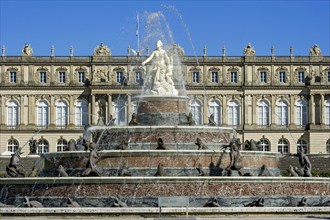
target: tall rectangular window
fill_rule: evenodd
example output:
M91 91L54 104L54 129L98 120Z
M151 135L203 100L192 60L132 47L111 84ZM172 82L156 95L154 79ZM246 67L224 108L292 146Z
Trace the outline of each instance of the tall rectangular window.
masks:
M42 83L46 83L47 81L47 73L45 72L39 72L39 82Z
M59 83L65 83L66 81L66 76L65 72L59 72Z
M303 71L299 71L301 72L298 72L298 82L300 83L304 83L305 81L305 76Z
M119 72L119 70L116 74L116 80L118 83L122 83L123 76L123 72Z
M136 72L135 75L135 83L140 83L141 77L141 72Z
M78 82L80 83L84 83L85 81L85 72L81 71L79 72L78 73Z
M199 83L199 72L192 72L192 82L195 83Z
M260 82L263 83L267 83L267 73L263 71L261 72L260 73Z
M330 84L330 70L327 74L327 80Z
M15 72L10 72L10 80L9 78L10 82L11 83L16 83L17 81L17 73Z
M218 83L218 72L214 72L210 73L213 75L211 75L212 79L213 84L214 83Z
M279 82L281 83L285 83L286 81L286 73L284 71L280 71L282 72L279 72Z
M233 83L237 83L237 72L236 71L232 71L230 74L230 82Z

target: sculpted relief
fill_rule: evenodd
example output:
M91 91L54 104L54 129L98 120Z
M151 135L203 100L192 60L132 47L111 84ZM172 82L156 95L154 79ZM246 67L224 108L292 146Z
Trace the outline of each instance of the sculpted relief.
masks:
M94 69L93 74L93 82L107 82L109 81L108 72L108 68L106 67L98 67Z

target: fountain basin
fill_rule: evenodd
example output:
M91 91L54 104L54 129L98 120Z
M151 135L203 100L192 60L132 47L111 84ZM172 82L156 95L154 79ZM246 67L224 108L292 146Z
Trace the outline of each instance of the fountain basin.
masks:
M117 176L124 164L128 167L128 170L132 176L153 176L157 171L157 166L161 163L164 168L165 175L170 176L198 176L199 174L196 168L199 166L202 167L205 176L222 176L226 175L225 167L229 164L230 160L229 155L229 151L223 151L219 150L105 150L98 152L99 158L97 166L102 167L104 171L103 176ZM67 169L67 173L71 176L80 176L87 165L89 152L83 151L66 152L46 153L43 156L43 160L44 167L41 176L58 176L57 168L60 164ZM257 177L263 164L267 164L267 168L272 176L280 176L280 170L278 169L279 163L280 153L272 152L246 151L241 153L244 168L243 172L248 172ZM232 175L238 175L235 171Z
M121 143L124 142L128 143L128 149L156 149L158 138L162 138L167 149L188 149L193 150L198 148L195 144L197 138L201 139L205 145L211 149L218 149L224 145L228 145L235 134L234 128L224 127L198 126L117 126L113 127L109 126L94 126L87 128L84 134L84 139L87 141L91 140L100 145L102 149L113 149Z
M76 199L82 206L91 207L109 207L115 198L119 198L124 201L131 207L153 207L157 206L157 198L165 196L184 196L189 197L190 207L201 207L212 198L217 198L218 202L224 207L238 207L245 203L261 198L265 198L265 206L271 207L296 206L297 202L303 197L307 198L308 203L314 205L327 204L330 200L330 178L275 177L260 177L256 179L252 177L75 177L59 178L49 177L39 178L1 178L0 185L2 189L2 196L1 201L7 204L19 205L19 201L23 201L23 197L28 196L45 204L44 206L53 207L64 207L63 202L67 196Z
M137 97L138 103L137 116L137 120L140 125L151 125L155 126L160 125L171 125L173 126L183 124L187 124L187 119L186 112L187 114L188 97L184 96L167 96L151 95L149 96L146 95Z

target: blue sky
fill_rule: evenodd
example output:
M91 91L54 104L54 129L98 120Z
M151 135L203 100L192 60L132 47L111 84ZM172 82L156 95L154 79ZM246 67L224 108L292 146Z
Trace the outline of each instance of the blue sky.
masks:
M6 55L20 55L25 43L30 43L36 56L49 56L51 45L55 45L55 56L68 56L71 44L74 48L74 54L78 56L86 56L91 55L94 48L101 42L110 47L113 55L126 55L128 43L133 48L137 48L136 27L136 13L140 13L140 36L142 48L149 46L154 50L154 43L150 40L145 40L147 35L146 26L147 16L158 11L164 16L161 20L164 32L168 37L169 29L173 36L171 42L173 41L184 47L186 56L202 55L204 44L207 48L207 55L212 56L221 55L221 48L225 45L228 56L241 56L244 46L250 42L254 47L257 55L270 55L270 49L273 44L275 48L275 55L289 55L289 47L293 46L295 55L308 55L309 48L315 43L319 45L324 55L330 56L330 0L314 1L225 1L104 1L16 1L0 0L1 4L0 39L0 44L6 46Z

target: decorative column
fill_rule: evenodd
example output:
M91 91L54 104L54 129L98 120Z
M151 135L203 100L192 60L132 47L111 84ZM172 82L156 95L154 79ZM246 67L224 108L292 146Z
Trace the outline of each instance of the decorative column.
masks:
M228 124L227 121L228 123L227 116L227 110L226 112L227 104L227 99L226 95L223 95L222 104L222 121L224 126Z
M108 115L107 113L108 121L111 114L112 116L113 119L114 117L114 115L112 115L113 113L112 98L112 94L108 94Z
M0 95L1 108L0 117L1 128L4 128L6 124L6 120L5 122L6 118L5 115L6 109L5 105L6 101L6 96L4 95Z
M91 97L90 114L91 112L91 124L94 125L96 124L97 120L97 114L96 107L95 98L95 94L92 94Z
M321 104L320 109L321 107L320 112L320 122L322 127L326 126L325 125L325 101L324 96L325 96L324 94L320 94L321 96Z
M131 94L127 94L127 105L128 103L127 110L127 122L131 121L130 120L130 118L132 113L131 98Z
M55 118L56 120L55 111L56 113L55 108L56 108L55 103L55 98L54 96L50 96L50 107L49 105L50 113L50 123L49 128L54 129L55 129L56 125L56 123Z
M315 110L314 95L316 94L310 94L309 107L309 121L310 125L315 125Z
M257 123L257 113L258 109L256 107L256 96L254 95L252 95L252 126L255 127L256 127Z
M276 112L275 95L271 95L271 104L270 108L271 120L271 127L276 127L276 114L275 114Z
M35 125L35 96L33 95L29 95L29 102L28 111L29 125L30 127L34 127Z
M24 122L25 117L24 116L24 111L25 113L24 108L25 110L24 103L24 95L20 95L20 119L19 124L20 128L24 127L25 123Z
M208 102L207 97L208 97L205 93L203 96L203 120L202 124L208 124Z
M73 95L69 95L69 128L74 128L75 123L74 120L75 118L74 111L75 113L74 108L74 100Z
M290 106L289 110L290 112L289 116L290 114L289 123L289 128L293 128L296 127L295 118L295 95L289 95L290 97Z

